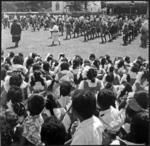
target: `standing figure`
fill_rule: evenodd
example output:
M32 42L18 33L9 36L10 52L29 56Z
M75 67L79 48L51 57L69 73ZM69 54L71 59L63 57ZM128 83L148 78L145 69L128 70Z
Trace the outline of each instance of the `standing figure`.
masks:
M54 21L54 25L52 29L50 29L52 37L52 44L53 46L55 42L59 42L59 46L60 44L59 33L59 29L58 24L57 26L55 22Z
M15 18L11 27L12 43L13 42L15 42L15 47L18 47L18 43L19 43L21 36L21 30L22 32L21 25L17 22L17 18Z
M71 24L69 20L67 20L65 25L66 31L66 41L68 38L68 34L70 37L71 40Z

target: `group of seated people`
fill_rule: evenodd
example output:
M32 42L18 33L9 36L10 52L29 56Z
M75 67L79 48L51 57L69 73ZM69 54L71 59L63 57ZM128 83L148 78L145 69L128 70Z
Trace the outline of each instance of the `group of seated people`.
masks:
M121 57L117 57L113 60L109 55L101 56L99 57L92 53L89 56L89 58L85 59L78 55L75 56L69 60L66 55L61 53L57 60L52 54L48 54L44 60L40 55L33 53L26 57L21 53L16 54L11 51L5 58L3 50L1 53L1 86L0 109L0 122L1 140L2 146L39 146L62 145L116 145L149 144L149 91L149 62L141 57L138 57L132 62L129 56Z

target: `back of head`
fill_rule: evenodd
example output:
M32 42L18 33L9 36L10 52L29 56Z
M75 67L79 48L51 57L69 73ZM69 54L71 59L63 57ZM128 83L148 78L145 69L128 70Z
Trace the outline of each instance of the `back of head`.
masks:
M18 64L23 65L23 58L21 56L17 55L15 57L14 55L13 62L14 64Z
M115 100L116 98L113 92L114 91L112 91L108 89L101 89L103 90L99 91L97 98L97 102L100 107L104 110L106 110L110 108L110 106L116 107L115 106Z
M45 143L46 146L53 145L63 145L65 143L66 133L64 125L53 116L45 120L44 124L42 125L41 134L41 140L44 144Z
M10 87L10 89L8 91L7 96L7 100L9 101L10 99L13 104L17 103L22 102L23 99L22 92L21 88L20 88L16 86L14 86Z
M70 82L66 81L62 81L60 85L60 95L64 96L68 96L70 94L72 86L71 86Z
M85 120L91 117L92 117L93 113L94 114L96 110L96 99L94 95L94 94L87 90L75 90L75 91L72 96L72 107L74 112Z
M30 113L32 116L37 115L39 115L42 111L45 105L44 99L43 96L35 94L34 94L29 98L28 103L28 109Z
M87 78L93 82L95 82L95 79L97 75L97 71L93 68L90 68L87 73Z

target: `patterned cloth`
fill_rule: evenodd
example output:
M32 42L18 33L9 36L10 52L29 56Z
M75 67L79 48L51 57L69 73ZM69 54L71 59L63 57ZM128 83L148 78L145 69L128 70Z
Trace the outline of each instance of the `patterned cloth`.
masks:
M41 143L41 138L40 134L41 130L41 127L44 122L44 121L41 115L38 115L34 116L29 116L24 120L23 125L23 132L22 136L24 137L30 142L35 145L40 145Z

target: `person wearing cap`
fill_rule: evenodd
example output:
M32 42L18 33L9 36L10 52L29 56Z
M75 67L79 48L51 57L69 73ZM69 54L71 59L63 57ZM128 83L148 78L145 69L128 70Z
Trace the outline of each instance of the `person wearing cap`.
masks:
M21 33L22 29L20 24L17 22L17 18L15 17L12 25L11 28L12 42L16 43L15 44L15 47L18 47L18 43L19 43L21 37Z

